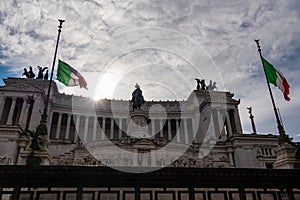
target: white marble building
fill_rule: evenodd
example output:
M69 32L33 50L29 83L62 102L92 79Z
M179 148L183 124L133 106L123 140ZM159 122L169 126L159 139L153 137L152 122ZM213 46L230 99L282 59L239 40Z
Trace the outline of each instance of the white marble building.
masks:
M133 112L129 101L113 100L94 100L84 97L60 94L55 83L53 82L50 98L48 113L48 129L50 141L44 164L57 165L92 165L99 166L106 165L114 167L125 166L136 166L148 168L157 168L166 166L183 167L272 168L276 158L276 151L278 144L276 135L243 134L238 110L239 100L235 100L230 92L201 90L191 91L189 98L184 101L152 101L146 100L141 109ZM0 165L14 165L25 164L28 155L30 138L25 129L35 130L40 121L45 104L49 81L43 80L20 78L8 78L4 80L5 85L0 87Z

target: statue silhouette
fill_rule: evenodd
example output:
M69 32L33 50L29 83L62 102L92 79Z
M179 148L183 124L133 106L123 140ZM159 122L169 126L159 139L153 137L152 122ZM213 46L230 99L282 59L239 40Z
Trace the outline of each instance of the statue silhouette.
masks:
M145 102L144 99L143 94L142 96L142 91L139 86L140 85L136 84L135 87L136 88L132 94L132 100L131 100L133 103L133 112L136 109L140 109L142 104Z
M46 72L44 76L44 80L48 80L48 70L46 70Z
M32 68L30 65L29 70L28 72L26 68L24 68L24 71L22 75L24 75L28 78L34 78L35 76L35 75L32 70Z
M212 90L217 89L216 84L216 82L212 82L212 80L210 80L210 82L208 86L205 88L208 90Z
M200 90L200 83L201 83L200 79L196 78L195 79L197 82L196 90Z
M201 90L205 90L206 88L205 79L203 79L200 81L201 85Z
M39 70L38 75L36 79L43 79L43 73L47 68L48 67L41 68L43 67L37 66L38 70Z

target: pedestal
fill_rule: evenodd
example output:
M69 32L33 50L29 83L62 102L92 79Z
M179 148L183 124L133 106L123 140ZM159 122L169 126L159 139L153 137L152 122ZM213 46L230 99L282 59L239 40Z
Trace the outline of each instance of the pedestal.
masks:
M148 122L147 124L148 119L147 115L146 115L141 111L135 111L131 113L128 119L127 134L128 135L135 138L146 138L151 137L148 130Z
M277 157L276 161L273 165L273 168L278 169L292 169L296 168L293 166L298 163L299 164L300 164L300 160L296 159L295 156L297 149L289 144L288 143L284 143L284 144L279 146L276 151L277 153Z
M38 157L42 160L41 161L40 165L51 165L49 164L53 163L53 159L51 155L48 150L49 149L44 150L40 151L42 150L37 151L39 150L34 151L34 156L36 157ZM31 149L26 149L25 151L20 153L21 160L19 164L22 165L26 165L27 160L31 153Z

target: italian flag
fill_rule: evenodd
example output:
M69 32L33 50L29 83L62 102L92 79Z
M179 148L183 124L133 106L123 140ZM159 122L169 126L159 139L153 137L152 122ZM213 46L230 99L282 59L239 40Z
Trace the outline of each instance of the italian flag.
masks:
M264 67L265 69L268 83L271 83L278 87L283 93L284 97L286 101L290 101L290 98L288 97L289 93L289 89L290 87L288 83L282 73L278 70L271 64L269 62L263 58L262 57Z
M60 60L59 60L57 72L57 80L67 86L80 86L80 88L84 88L87 89L87 84L85 80L82 75L68 64Z

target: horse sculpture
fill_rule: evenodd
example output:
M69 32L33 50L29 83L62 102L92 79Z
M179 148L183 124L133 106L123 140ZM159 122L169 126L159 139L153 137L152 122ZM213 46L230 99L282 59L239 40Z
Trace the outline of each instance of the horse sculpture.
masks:
M212 80L210 80L210 82L208 86L205 88L208 90L212 90L217 89L216 82L212 82Z
M41 68L43 67L37 66L38 70L39 70L38 75L36 79L43 79L44 75L43 77L43 72L47 69L49 69L47 67Z
M133 103L133 112L136 109L141 109L141 105L145 102L144 99L143 94L142 96L142 91L137 83L135 86L136 88L132 94L132 100L131 100Z
M197 82L196 90L201 90L199 89L203 90L207 90L205 89L207 88L205 83L205 79L199 80L201 79L196 78L195 79Z
M30 65L29 70L28 72L26 68L24 68L24 73L21 75L24 75L28 78L34 78L35 76L35 75L32 70L32 68Z

